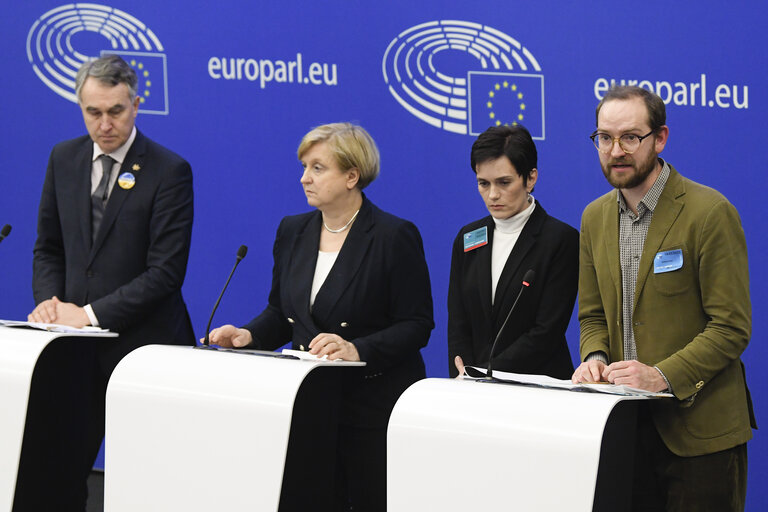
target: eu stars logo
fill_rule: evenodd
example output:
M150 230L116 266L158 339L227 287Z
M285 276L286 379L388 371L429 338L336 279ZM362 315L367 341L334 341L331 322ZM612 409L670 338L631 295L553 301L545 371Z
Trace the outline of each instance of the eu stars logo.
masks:
M162 114L168 115L167 75L166 68L166 54L159 53L114 51L103 51L102 54L113 54L121 56L136 72L138 79L137 95L140 99L139 113Z
M543 89L543 75L490 72L469 72L468 77L470 104L470 133L477 136L490 126L513 125L522 124L530 131L532 138L539 140L545 139Z
M425 123L448 132L466 135L478 135L490 126L516 123L526 125L534 139L545 139L543 78L540 65L530 50L517 39L494 27L474 22L453 19L432 21L418 24L399 33L388 45L382 61L382 72L390 94L408 112Z

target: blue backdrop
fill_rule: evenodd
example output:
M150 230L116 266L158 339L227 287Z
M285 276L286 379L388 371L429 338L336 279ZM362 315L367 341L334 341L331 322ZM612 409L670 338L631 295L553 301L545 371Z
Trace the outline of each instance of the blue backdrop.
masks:
M522 122L531 128L539 149L539 180L535 194L549 213L577 227L583 206L608 189L590 141L596 102L612 81L632 81L658 92L668 103L670 138L663 156L688 177L721 190L740 210L749 248L753 312L753 341L743 356L759 424L768 422L768 385L760 373L766 358L766 291L764 197L765 161L758 151L765 137L768 9L762 2L589 2L465 2L454 0L354 2L344 0L216 3L116 1L107 4L66 4L54 1L4 2L0 21L1 65L6 71L0 121L1 175L0 223L13 224L13 233L0 247L3 288L0 317L23 319L32 308L31 261L38 202L49 151L56 142L86 133L78 107L72 101L73 71L84 57L108 51L123 53L139 71L143 101L137 127L191 161L195 177L196 208L192 250L184 291L197 334L202 335L209 311L242 243L251 247L214 321L244 323L265 305L271 274L271 246L280 217L308 210L299 182L301 168L294 153L302 135L317 124L345 120L361 123L376 139L382 155L382 174L366 191L381 208L416 222L423 236L432 279L436 326L425 354L429 376L447 376L446 301L451 242L461 226L486 214L468 162L472 137L492 123ZM768 495L759 478L768 470L768 445L758 432L750 445L749 510L762 510ZM568 335L573 357L578 358L578 328L573 320Z

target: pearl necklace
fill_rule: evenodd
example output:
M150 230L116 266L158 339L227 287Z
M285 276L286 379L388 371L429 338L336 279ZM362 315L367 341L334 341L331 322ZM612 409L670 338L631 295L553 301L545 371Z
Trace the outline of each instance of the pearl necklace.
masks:
M358 209L348 222L342 227L338 229L331 229L323 220L323 225L326 230L331 233L340 233L348 229L352 222L354 221L360 210Z

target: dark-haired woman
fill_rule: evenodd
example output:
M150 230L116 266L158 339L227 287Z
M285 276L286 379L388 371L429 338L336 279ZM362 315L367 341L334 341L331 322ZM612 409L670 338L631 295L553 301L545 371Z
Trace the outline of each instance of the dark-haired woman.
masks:
M568 380L574 371L565 336L577 294L579 235L574 228L550 216L531 194L538 179L536 147L529 133L523 126L494 126L481 134L472 146L471 166L476 175L478 191L491 215L464 226L459 232L453 245L448 302L448 328L449 372L452 377L464 372L464 365L486 367L491 357L491 347L522 286L523 277L530 270L535 271L535 278L524 292L501 334L492 358L492 369L515 373L540 374Z

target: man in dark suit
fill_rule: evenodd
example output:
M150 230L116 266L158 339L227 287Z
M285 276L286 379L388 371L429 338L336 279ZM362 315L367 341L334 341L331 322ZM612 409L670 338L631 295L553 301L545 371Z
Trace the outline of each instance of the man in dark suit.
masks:
M119 56L109 55L84 64L76 76L76 92L89 135L60 143L52 149L39 208L38 236L34 249L33 290L37 307L29 314L29 320L80 327L92 325L118 332L120 338L67 344L65 349L53 347L57 360L46 374L38 376L54 384L37 396L33 387L15 501L15 510L83 510L87 494L85 482L104 434L104 399L109 376L122 357L135 348L149 343L194 344L194 335L181 293L190 247L193 212L192 170L185 160L139 133L134 124L141 98L137 97L137 75ZM56 422L61 436L52 436L45 428L46 419Z

